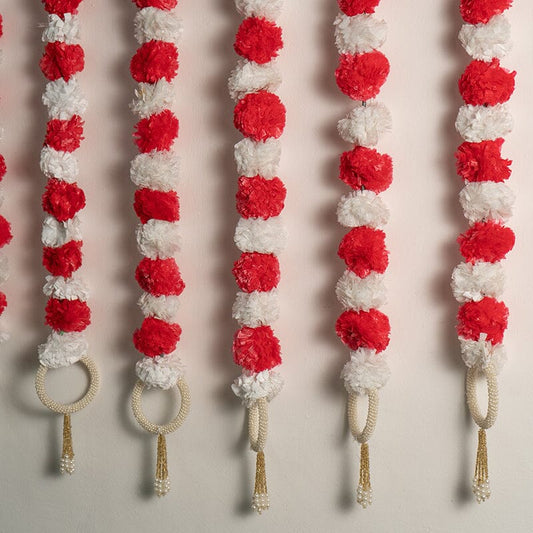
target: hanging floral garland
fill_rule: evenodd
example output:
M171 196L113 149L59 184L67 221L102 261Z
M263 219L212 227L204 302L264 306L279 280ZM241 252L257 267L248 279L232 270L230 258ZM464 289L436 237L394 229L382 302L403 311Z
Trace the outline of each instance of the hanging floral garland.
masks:
M233 315L240 327L235 334L233 346L234 362L244 368L241 376L235 380L232 389L249 411L249 436L251 447L256 453L256 476L252 507L260 514L269 508L265 469L264 448L266 443L268 419L267 403L277 395L283 384L281 376L273 369L281 363L280 344L270 325L279 317L277 288L280 278L278 255L285 247L286 233L280 215L283 209L286 192L284 184L277 176L281 148L279 139L285 127L285 107L275 92L282 80L275 60L283 46L282 31L275 21L281 12L282 0L235 0L237 10L244 18L237 32L234 47L237 54L241 56L229 79L229 95L237 102L234 111L234 125L245 138L235 145L235 159L239 175L236 205L240 216L235 233L235 243L241 253L232 270L239 288L233 308Z
M136 365L137 380L132 397L132 406L135 417L145 430L158 435L157 465L154 488L158 496L165 496L170 490L165 435L177 430L188 415L190 404L189 390L184 378L183 366L176 348L182 330L176 321L180 295L185 286L173 255L180 249L181 240L179 225L179 199L176 191L179 175L179 160L171 150L178 135L179 121L171 110L175 97L174 79L178 70L178 42L182 32L182 25L175 12L177 0L133 0L139 9L135 18L135 36L140 46L130 62L131 75L138 84L131 109L140 118L135 127L134 139L140 153L131 162L131 178L136 187L134 209L140 221L136 234L139 252L144 256L136 270L135 277L143 292L138 303L145 317L140 328L133 335L134 346L145 356ZM179 412L172 421L164 425L152 424L144 415L141 406L141 395L146 387L166 390L177 388L181 398Z
M2 248L8 244L12 239L11 224L0 214L0 248ZM7 256L2 252L0 254L0 285L4 284L8 277L9 273ZM7 306L7 298L4 292L0 292L0 316L3 314ZM6 164L3 155L0 155L0 183L6 174ZM0 331L0 343L5 341L10 337L5 331ZM0 14L0 37L3 37L3 20ZM0 206L3 202L3 194L0 193Z
M53 411L64 415L63 450L60 466L61 473L73 474L75 468L72 444L70 415L86 406L94 397L98 389L99 379L95 364L88 355L88 344L84 331L90 323L91 315L87 302L88 288L77 272L82 265L82 238L78 213L85 205L85 194L77 183L79 171L75 153L82 141L84 122L82 117L87 107L87 101L82 93L77 76L84 68L84 51L79 42L79 23L78 10L81 0L42 0L48 15L48 24L41 39L47 44L39 66L48 80L42 99L49 116L40 161L41 170L48 179L42 201L45 217L42 230L43 264L49 273L43 290L48 299L45 322L53 329L45 343L38 348L40 366L36 378L36 391L43 404ZM90 373L89 389L82 399L71 404L60 404L50 398L45 389L45 377L48 370L72 365L78 362L84 364Z
M340 224L351 229L341 241L337 254L346 262L346 270L337 283L336 292L339 301L345 310L337 320L336 331L342 342L351 349L350 357L341 374L348 394L348 419L352 435L361 445L359 485L357 491L357 502L365 508L372 503L372 490L370 482L368 443L376 424L378 405L378 390L387 382L390 372L383 353L389 342L390 327L388 317L377 309L386 301L386 291L382 277L388 265L388 252L385 245L385 234L380 228L388 222L389 212L380 196L392 183L392 161L390 156L373 149L383 134L391 129L391 117L387 108L375 100L389 73L389 61L379 50L386 38L387 24L373 14L380 0L337 0L341 11L335 21L335 40L340 56L336 76L337 85L343 93L359 103L338 125L338 132L342 139L354 145L353 149L342 154L340 160L340 179L354 190L342 197L338 205L337 216ZM357 420L357 399L368 396L367 422L362 430Z
M460 304L457 327L463 360L467 368L466 393L470 412L478 427L478 448L473 488L478 503L490 498L486 441L486 431L495 423L498 407L498 390L496 376L506 358L502 342L508 319L508 309L500 299L504 289L504 274L501 262L514 245L515 239L513 231L504 225L512 213L514 194L505 182L510 176L510 161L502 157L501 151L505 136L511 131L513 122L507 104L515 86L515 73L501 67L500 61L510 49L510 25L503 12L511 6L512 0L461 0L460 11L465 22L460 31L459 38L465 50L473 59L466 68L459 81L459 89L465 103L459 110L456 123L457 130L464 140L456 152L457 172L466 184L460 194L460 201L470 228L457 238L464 261L455 268L452 278L452 292ZM477 402L476 377L478 373L485 373L488 387L488 408L486 417L481 414Z

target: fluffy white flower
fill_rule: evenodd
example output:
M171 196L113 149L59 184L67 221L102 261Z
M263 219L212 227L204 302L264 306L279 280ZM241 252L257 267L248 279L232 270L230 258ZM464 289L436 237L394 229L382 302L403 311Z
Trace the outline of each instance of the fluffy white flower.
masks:
M483 182L473 182L466 184L460 193L459 198L466 218L472 223L489 219L506 221L511 217L515 196L512 190L506 184L487 181Z
M83 333L73 332L68 332L60 333L53 331L48 337L46 342L38 346L38 354L40 363L49 368L57 368L69 366L77 362L88 353L88 343Z
M386 288L383 279L383 275L375 272L370 273L367 277L361 278L347 269L337 282L336 289L336 294L339 301L345 309L351 309L368 311L369 309L381 307L386 301Z
M475 59L485 61L491 61L492 58L502 58L512 49L511 34L511 27L505 15L496 15L489 20L486 24L481 23L476 25L464 24L459 33L459 39L467 53Z
M486 340L486 334L482 333L478 341L469 340L463 338L459 338L463 360L466 366L470 368L478 367L484 370L491 361L495 372L499 373L507 359L506 351L502 344L494 345L490 342Z
M62 17L55 14L48 14L48 24L45 28L42 35L42 42L53 42L58 41L70 44L77 43L79 39L79 30L80 26L78 16L71 13L65 13Z
M173 83L169 82L164 79L161 79L155 83L139 83L135 89L135 96L130 105L131 110L135 113L144 118L172 107L175 96L175 90Z
M260 175L268 180L276 176L281 154L281 142L277 139L268 139L264 141L255 142L248 138L245 138L236 144L234 153L238 171L239 174L248 177Z
M342 225L348 227L368 226L376 228L384 225L388 222L389 216L389 210L381 198L372 191L368 190L363 190L359 191L353 191L343 196L339 202L337 209L337 214L338 222Z
M513 118L509 111L507 104L498 104L491 106L463 105L459 110L455 125L458 132L466 142L480 142L486 140L493 140L500 137L504 137L512 131L513 125Z
M82 240L79 218L76 216L64 222L60 222L55 218L51 216L47 216L43 222L41 238L43 245L50 247L59 247L70 241L78 241Z
M179 357L174 353L169 355L154 357L145 357L136 363L136 373L139 379L149 388L157 388L167 390L173 387L177 382L179 378L183 377L184 373L183 365Z
M40 167L45 176L49 178L54 177L69 183L75 183L79 173L78 162L76 158L72 153L59 151L46 146L42 148L40 156Z
M244 369L242 374L235 380L231 387L235 395L240 398L243 404L249 408L258 400L265 397L269 403L281 390L283 386L283 380L280 374L271 370L266 370L258 373L254 373L248 370Z
M345 387L348 392L363 395L367 394L369 391L379 389L385 385L390 376L390 370L387 364L385 357L382 353L377 353L373 349L361 348L357 350L350 352L351 360L345 364L341 373L341 377L344 381Z
M4 283L9 277L9 264L7 256L4 252L0 252L0 284Z
M501 263L478 262L474 264L466 263L461 263L453 270L451 286L454 296L461 303L469 301L479 301L486 296L497 298L503 293L505 280L504 270Z
M335 37L336 45L340 54L358 54L372 51L381 47L385 41L387 36L387 25L385 21L377 18L370 14L361 14L353 16L349 16L344 14L339 14L334 22L335 28Z
M270 20L276 20L280 15L283 3L283 0L235 0L236 7L239 13L245 17L257 16L258 17L264 17Z
M363 105L359 105L355 108L343 119L339 120L337 128L342 139L349 143L364 146L375 146L383 134L391 130L392 124L391 114L386 106L380 103L372 101Z
M277 288L267 292L254 291L249 293L242 292L238 292L233 306L232 313L233 318L241 325L255 328L264 325L270 325L279 318L279 302Z
M237 248L243 252L255 252L278 255L285 247L287 236L281 217L272 217L267 219L257 218L241 218L236 227L234 238Z
M146 7L137 11L134 21L134 34L137 41L141 44L153 40L169 42L177 44L182 36L183 30L182 22L178 19L174 10L169 11L151 7Z
M61 276L46 275L46 282L43 288L44 294L50 297L60 299L74 300L87 301L89 294L89 289L83 280L74 273L69 279Z
M48 107L48 111L49 117L64 120L70 119L73 115L83 115L87 108L87 101L83 94L76 78L72 77L68 82L61 78L47 83L42 98L43 104Z
M136 237L139 250L143 255L152 259L160 258L164 259L174 256L181 246L181 236L178 223L154 219L150 219L144 224L137 225Z
M175 322L180 305L179 296L155 296L145 292L144 291L138 301L138 304L145 317L151 316L168 322Z
M176 189L177 184L179 180L179 158L170 152L164 151L151 151L153 152L138 154L132 161L130 171L130 177L134 184L139 187L145 187L166 192Z
M239 100L249 93L256 92L260 90L266 90L273 93L279 86L281 82L281 76L275 61L271 61L264 64L259 64L253 61L249 61L245 59L240 59L229 77L228 85L230 97L235 100Z

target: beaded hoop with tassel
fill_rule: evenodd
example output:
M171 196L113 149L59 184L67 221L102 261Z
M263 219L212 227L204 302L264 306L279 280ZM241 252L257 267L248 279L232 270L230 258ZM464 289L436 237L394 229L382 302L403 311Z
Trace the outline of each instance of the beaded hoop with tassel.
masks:
M285 107L275 92L282 80L275 60L283 46L281 29L275 22L282 9L282 0L235 0L237 9L244 18L237 32L234 47L240 58L229 79L229 94L236 102L234 113L234 125L244 137L235 147L235 159L239 175L236 205L240 218L236 228L234 241L241 254L232 269L239 289L233 308L233 316L241 326L234 335L233 352L234 361L243 368L242 375L235 380L231 388L249 410L249 439L252 450L256 452L256 476L252 508L260 514L269 508L266 479L264 450L267 436L268 416L268 402L276 396L283 384L281 376L273 369L281 363L280 343L270 326L279 316L277 289L280 277L278 255L285 246L286 234L280 215L283 209L286 192L284 184L277 176L280 154L280 138L285 126Z
M498 389L496 376L506 358L502 342L508 319L508 309L500 299L504 289L504 274L501 262L514 245L515 239L513 231L504 225L512 213L514 194L505 183L511 173L510 167L511 161L502 157L501 151L505 136L511 131L513 122L507 104L514 90L516 73L502 67L499 62L511 48L510 25L503 12L511 6L512 1L461 0L460 9L464 22L458 37L472 59L459 80L459 89L465 104L460 108L456 122L456 129L464 140L456 152L457 172L466 184L460 194L460 201L470 228L457 238L464 261L456 267L452 276L452 288L454 296L460 304L457 328L463 359L467 367L466 388L467 403L473 419L479 427L478 448L473 485L473 491L479 504L490 497L486 436L486 432L496 421L498 406ZM476 385L476 374L485 374L488 390L488 407L486 417L480 413L477 400Z
M386 38L387 25L373 13L380 0L337 0L341 11L335 21L335 40L340 55L338 68L335 73L338 87L346 95L359 103L346 117L338 122L338 132L342 139L355 146L352 150L344 152L340 158L340 179L354 190L342 197L336 210L339 224L351 229L343 238L337 253L345 261L347 269L339 280L336 287L337 298L345 310L336 321L336 333L351 350L351 359L344 367L341 375L348 393L348 421L353 438L361 445L359 483L355 500L365 508L372 503L372 493L368 442L376 425L378 410L378 391L387 382L390 372L383 352L388 347L390 330L388 317L378 310L387 297L382 275L388 266L388 253L385 243L385 234L380 228L388 222L389 212L380 196L392 183L392 158L374 149L382 135L391 128L391 117L387 108L375 99L389 74L389 61L379 50ZM357 419L358 399L365 396L369 399L365 426L361 429Z
M43 264L49 273L43 291L49 298L46 308L46 322L53 330L45 342L38 349L40 366L35 381L37 393L43 404L51 410L64 415L63 450L60 465L61 473L72 474L75 470L70 415L86 407L96 395L99 383L98 371L94 362L88 355L88 345L84 331L90 323L91 313L87 303L88 289L77 273L82 264L82 240L78 213L85 205L85 194L77 183L79 171L75 154L83 138L83 117L87 104L76 77L84 69L84 51L79 42L79 23L78 10L81 0L42 0L48 15L48 23L43 32L42 39L47 44L39 66L48 80L42 99L49 116L40 162L41 170L48 179L41 205L46 214L42 227ZM82 399L71 404L61 404L51 399L45 389L45 377L48 370L69 366L78 362L85 366L89 374L89 388Z
M184 380L183 366L176 349L182 331L176 320L180 296L185 286L173 255L180 249L181 239L179 228L179 199L176 191L179 174L179 160L171 151L178 134L179 122L171 109L175 98L174 80L178 70L178 43L183 27L175 12L177 0L133 0L139 9L135 18L135 36L140 46L131 60L130 69L133 78L138 83L131 109L140 118L135 127L134 139L140 153L131 162L131 178L136 187L134 209L140 221L136 233L138 250L144 256L136 270L135 277L143 292L138 303L145 317L141 327L135 331L133 338L135 348L145 356L136 365L137 381L132 396L132 408L137 421L145 430L158 435L157 460L154 488L158 496L165 496L170 490L165 435L176 431L188 416L190 402L189 388ZM146 387L179 392L180 402L179 412L169 424L157 425L147 420L142 410L141 397Z

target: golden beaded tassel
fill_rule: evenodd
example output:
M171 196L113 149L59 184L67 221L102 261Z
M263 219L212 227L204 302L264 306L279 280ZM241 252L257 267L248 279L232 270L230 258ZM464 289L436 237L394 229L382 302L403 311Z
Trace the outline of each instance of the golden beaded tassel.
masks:
M488 471L488 457L487 450L486 431L483 429L479 429L478 434L478 444L476 461L475 474L473 482L473 492L478 503L486 501L491 495Z
M156 473L154 486L157 496L165 496L170 490L170 480L168 474L166 439L164 434L158 433L158 439L157 456Z
M256 468L255 485L252 503L252 507L259 515L264 511L269 509L269 499L267 489L265 462L264 451L258 451L256 458Z
M67 473L71 475L75 470L74 454L73 449L72 442L71 423L70 414L64 414L63 427L63 439L62 454L60 462L60 473L63 474Z
M368 443L361 443L360 452L360 463L359 484L357 490L357 502L365 509L372 504L372 489L370 481L370 473L369 450Z

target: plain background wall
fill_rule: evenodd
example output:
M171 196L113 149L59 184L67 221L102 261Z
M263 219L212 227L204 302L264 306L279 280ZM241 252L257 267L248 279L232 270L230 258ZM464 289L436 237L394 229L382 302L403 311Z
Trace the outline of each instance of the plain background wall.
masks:
M354 503L359 455L345 424L345 394L338 376L348 354L334 334L334 322L340 311L333 285L344 268L335 251L343 232L336 222L335 205L347 188L337 180L338 154L348 147L338 138L334 125L352 106L336 87L333 75L337 60L332 24L337 12L335 0L288 0L281 20L286 46L279 61L284 79L280 93L288 112L280 173L289 191L284 215L291 238L282 256L281 319L275 326L283 345L285 388L270 407L271 427L266 454L271 510L259 518L248 510L253 487L254 457L247 446L244 410L228 388L239 372L231 357L233 277L236 175L231 146L240 139L232 124L232 107L225 81L237 58L231 47L240 20L230 0L182 0L178 8L186 29L181 43L176 110L182 129L176 147L184 163L181 183L183 250L177 258L188 287L181 298L182 352L193 397L192 413L182 429L168 439L172 493L160 501L152 495L156 440L138 428L128 407L137 356L130 337L142 318L135 304L139 291L132 277L137 260L129 163L135 152L130 138L134 120L128 108L134 86L127 67L136 46L131 28L136 9L129 0L84 0L80 11L87 62L80 81L91 102L86 118L86 140L79 151L82 184L89 204L82 214L85 260L82 273L92 287L93 324L88 331L92 353L102 372L102 389L93 405L72 418L77 471L70 479L56 474L61 442L61 418L46 411L35 396L33 382L37 365L36 346L45 339L40 233L40 198L45 182L38 165L46 118L40 97L45 81L37 66L44 47L39 35L46 16L38 0L0 0L5 23L0 71L0 122L5 131L0 147L9 165L2 211L12 223L15 237L8 249L13 274L5 287L10 302L4 323L12 332L11 340L0 347L0 533L141 531L226 532L348 532L357 529L375 532L525 532L533 530L531 443L533 439L531 416L533 361L529 352L533 298L530 263L533 256L532 169L533 3L520 1L510 12L515 47L503 64L518 70L517 89L510 104L517 123L505 146L505 154L514 159L512 186L519 194L512 223L518 242L506 265L508 280L505 300L512 311L506 341L510 359L500 378L501 404L499 420L488 436L492 499L479 507L469 492L475 459L476 431L465 412L464 371L454 331L456 305L449 290L449 277L459 259L455 238L466 227L457 200L461 184L454 173L453 153L460 140L452 127L460 102L455 82L469 60L456 40L460 22L457 0L383 1L378 14L389 22L389 38L383 49L392 63L391 75L380 96L393 112L394 130L379 147L395 158L395 182L384 195L392 214L387 231L391 262L387 275L392 338L389 350L392 378L382 394L380 419L370 449L375 503L365 512ZM85 374L77 367L51 373L47 384L57 400L73 401L85 385ZM163 422L172 413L172 395L155 392L146 396L146 411Z

